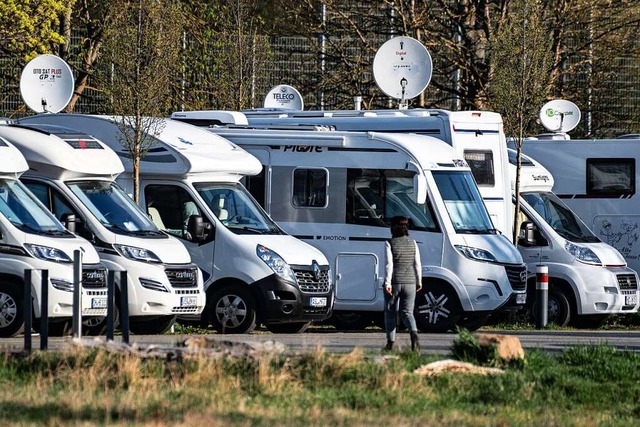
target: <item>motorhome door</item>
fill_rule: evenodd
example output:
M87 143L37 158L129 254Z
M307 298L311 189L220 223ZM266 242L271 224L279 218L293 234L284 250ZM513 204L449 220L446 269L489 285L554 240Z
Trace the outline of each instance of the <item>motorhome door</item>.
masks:
M335 279L336 291L336 300L349 301L371 301L375 299L378 285L378 257L370 253L339 253L336 259L336 275Z

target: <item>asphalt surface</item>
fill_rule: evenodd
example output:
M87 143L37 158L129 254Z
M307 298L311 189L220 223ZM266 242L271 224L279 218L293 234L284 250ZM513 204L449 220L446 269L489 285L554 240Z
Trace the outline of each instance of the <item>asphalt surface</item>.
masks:
M339 332L331 329L309 331L301 334L275 334L260 331L242 335L223 335L219 334L199 335L215 340L250 344L271 341L283 344L287 353L296 353L316 350L319 347L330 353L347 353L357 348L375 352L381 350L386 341L384 332L377 330ZM540 349L550 353L559 354L568 348L577 346L608 345L621 350L640 351L640 331L550 331L546 330L526 331L482 330L477 333L506 334L518 337L524 349ZM449 354L457 334L434 334L420 333L421 353L443 355ZM172 347L180 344L187 338L194 335L166 334L162 335L130 335L129 343L144 347L149 346ZM12 338L0 338L0 352L12 352L25 350L25 336L19 336ZM49 337L46 348L53 351L75 346L73 337ZM396 340L400 350L409 348L409 334L400 332ZM41 338L36 334L31 336L31 350L40 350ZM96 340L105 340L105 337L83 337L84 342ZM121 342L123 337L116 335L114 341Z

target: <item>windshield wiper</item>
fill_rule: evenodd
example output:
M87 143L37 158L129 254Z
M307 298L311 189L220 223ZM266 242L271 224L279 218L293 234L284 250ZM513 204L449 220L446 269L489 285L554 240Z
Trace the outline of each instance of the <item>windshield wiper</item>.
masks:
M467 228L460 228L456 230L461 233L470 234L484 234L495 233L495 229L491 229Z

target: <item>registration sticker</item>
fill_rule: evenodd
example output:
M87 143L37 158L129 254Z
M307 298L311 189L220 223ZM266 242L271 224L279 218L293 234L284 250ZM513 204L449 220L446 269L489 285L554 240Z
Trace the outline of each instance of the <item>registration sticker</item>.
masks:
M525 304L526 302L526 296L528 296L524 293L520 293L522 294L516 294L516 304Z
M313 307L326 307L327 303L327 298L325 297L311 297L310 301L310 305Z
M105 298L92 298L91 301L91 308L94 309L100 309L107 308L107 299Z
M190 307L197 306L197 297L193 296L188 296L190 297L181 297L181 301L180 306L183 307Z

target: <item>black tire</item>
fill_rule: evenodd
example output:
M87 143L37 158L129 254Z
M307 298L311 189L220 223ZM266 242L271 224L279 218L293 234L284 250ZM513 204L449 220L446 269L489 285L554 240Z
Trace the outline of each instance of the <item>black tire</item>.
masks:
M362 330L371 325L372 321L371 317L367 312L347 311L333 311L331 318L331 323L337 328L335 329L352 331L357 330Z
M256 326L257 316L255 300L248 290L237 287L225 287L214 291L208 295L205 310L203 313L203 323L207 324L211 323L216 331L223 334L242 334L251 332Z
M563 289L553 288L550 287L548 293L547 316L547 324L554 324L561 327L567 326L571 320L571 306L568 297ZM537 301L533 303L532 314L533 319L537 324L539 309L539 305Z
M452 287L447 284L440 282L430 284L426 284L416 296L415 312L416 322L418 327L422 332L437 333L453 331L460 320L462 316L462 308L455 292Z
M592 315L584 315L574 316L571 322L572 326L582 329L597 329L603 325L610 316L609 314L596 314Z
M266 329L273 333L290 334L294 334L303 333L310 326L311 322L295 322L291 323L267 324L265 324Z
M139 335L157 335L162 334L169 330L176 320L177 316L173 315L169 315L167 316L161 316L149 318L143 317L133 317L129 319L129 329L131 333Z
M12 337L20 333L24 332L24 312L23 293L20 289L20 286L14 283L10 283L4 282L0 287L0 337Z
M72 321L68 319L60 320L57 319L55 320L50 319L48 325L48 336L53 337L59 337L71 335L72 331ZM35 319L33 323L33 328L35 332L41 333L41 319Z

